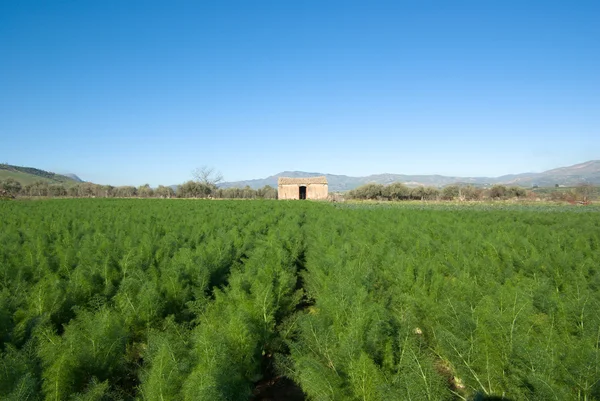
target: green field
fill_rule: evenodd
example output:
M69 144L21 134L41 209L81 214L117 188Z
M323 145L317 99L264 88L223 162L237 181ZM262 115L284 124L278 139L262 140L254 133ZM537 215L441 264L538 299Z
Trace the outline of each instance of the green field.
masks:
M495 206L335 204L310 202L129 199L68 199L0 202L0 400L201 400L302 399L298 398L268 398L267 392L285 391L299 393L290 382L299 385L307 400L469 400L478 395L497 395L513 400L600 400L600 207Z

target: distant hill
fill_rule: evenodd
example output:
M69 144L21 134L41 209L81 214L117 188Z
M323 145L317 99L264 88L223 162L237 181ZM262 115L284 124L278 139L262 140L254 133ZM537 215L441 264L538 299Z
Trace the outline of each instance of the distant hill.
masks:
M242 188L246 186L256 189L269 185L276 188L278 177L292 177L299 178L303 177L326 176L329 183L329 191L347 191L368 183L388 184L396 182L400 182L412 187L421 185L439 187L454 184L482 186L488 186L499 184L529 187L536 185L540 187L552 187L556 185L567 186L574 186L581 183L600 185L600 160L595 160L570 166L557 168L539 173L526 173L507 175L496 177L465 177L433 175L378 174L361 177L355 177L343 175L325 174L317 172L286 171L261 179L221 183L218 187L225 188L237 187ZM17 166L6 164L0 164L0 179L13 178L25 185L38 181L53 183L75 184L84 181L74 174L67 174L61 175L35 168ZM173 184L171 187L176 190L178 186Z
M78 182L84 182L81 178L76 175L77 174L67 173L69 174L64 174L64 176L70 178L75 181Z
M420 185L433 186L442 186L460 182L479 185L485 181L485 178L472 178L450 177L438 175L413 175L391 174L380 174L361 177L357 177L310 172L292 171L285 171L263 179L258 179L234 182L224 182L218 186L225 188L234 187L243 187L247 186L256 189L269 185L273 187L277 187L277 181L279 177L294 177L298 178L318 176L326 176L329 186L329 191L347 191L368 183L376 183L385 185L396 182L402 182L409 186L416 186Z
M588 183L600 186L600 159L579 164L550 170L540 173L527 173L508 175L497 177L464 177L432 175L379 174L362 177L354 177L343 175L326 174L314 172L286 171L261 179L232 182L224 182L219 186L224 188L248 186L255 189L269 185L276 188L278 177L301 177L326 176L329 183L329 191L347 191L368 183L388 184L396 182L400 182L410 186L417 186L422 185L440 187L453 184L467 184L479 186L487 186L499 184L529 187L536 185L542 187L547 187L557 185L572 186L582 183Z
M0 181L8 178L12 178L18 181L23 185L26 185L34 182L41 181L52 183L74 184L82 181L80 178L73 174L67 175L61 175L35 168L29 167L16 166L7 164L0 164Z

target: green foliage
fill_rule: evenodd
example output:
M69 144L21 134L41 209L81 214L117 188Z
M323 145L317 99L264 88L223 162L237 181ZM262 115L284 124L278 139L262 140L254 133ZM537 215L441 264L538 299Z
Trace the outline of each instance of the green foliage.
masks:
M40 399L39 394L40 381L34 347L32 342L30 342L20 349L9 344L0 354L0 398L4 400L12 400L16 401L29 399L34 400Z
M352 199L367 199L372 200L381 198L384 194L385 189L384 185L371 183L359 187L353 190L349 191L348 196Z
M461 190L461 196L465 198L463 199L470 201L479 200L483 197L482 196L483 191L479 188L469 185L468 186L462 187Z
M495 185L490 189L489 194L490 198L495 199L501 199L506 197L508 193L506 186L502 185Z
M600 336L600 228L597 207L510 207L502 202L470 206L414 204L332 204L301 202L120 199L60 199L44 201L0 202L0 399L103 400L249 400L258 382L268 382L275 375L285 375L297 383L310 400L471 399L476 394L503 395L512 399L543 400L600 399ZM429 197L441 195L422 187L412 192L400 184L383 187L381 198ZM469 198L467 187L460 187L459 196Z
M59 336L48 329L41 330L39 334L39 354L44 370L42 375L43 381L43 389L47 399L61 400L74 393L88 391L91 382L96 388L96 381L103 382L110 379L117 382L125 372L125 352L129 334L119 313L104 308L96 312L88 311L82 311L65 327L63 335Z
M370 183L359 187L348 192L346 196L350 199L375 200L437 200L440 196L440 191L433 187L428 187L420 186L413 188L409 188L401 183L393 183L386 186L379 184Z
M174 322L174 318L170 317L165 320L163 325L157 329L152 329L148 335L147 348L144 353L145 367L142 373L142 380L141 393L144 400L171 400L180 398L183 383L192 368L192 359L190 351L190 333L188 329Z
M452 200L457 199L460 197L461 193L461 189L459 186L455 185L451 185L443 188L441 192L441 198L444 200Z

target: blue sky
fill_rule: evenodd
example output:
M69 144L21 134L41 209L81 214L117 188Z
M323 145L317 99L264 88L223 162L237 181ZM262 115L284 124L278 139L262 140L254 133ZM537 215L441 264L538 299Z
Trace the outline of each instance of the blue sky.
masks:
M204 164L216 167L229 180L261 178L287 169L353 175L388 173L489 176L547 169L600 158L600 1L388 1L138 1L5 1L0 1L0 162L79 174L85 180L111 185L176 184L191 178L191 170Z

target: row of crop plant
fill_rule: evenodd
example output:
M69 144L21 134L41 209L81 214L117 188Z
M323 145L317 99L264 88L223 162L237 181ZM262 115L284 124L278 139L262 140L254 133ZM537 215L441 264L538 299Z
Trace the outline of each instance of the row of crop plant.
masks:
M292 378L310 400L470 399L478 393L533 400L591 400L599 398L600 278L600 221L595 210L557 213L537 209L366 207L355 208L304 202L269 202L66 199L68 200L0 202L0 398L11 400L61 399L234 400L251 399L253 387L274 371Z
M600 308L600 233L597 213L548 213L533 211L464 211L385 209L354 210L340 209L314 216L308 228L306 271L302 278L312 303L294 320L287 339L291 353L280 357L280 367L298 382L312 400L469 399L477 394L503 396L509 399L551 400L591 400L600 398L600 320L597 312Z
M216 400L240 400L249 398L254 384L264 376L264 364L269 355L281 350L283 345L278 328L284 318L293 312L301 296L297 286L297 262L303 250L298 216L290 214L277 223L252 251L240 266L233 270L225 287L216 291L214 300L198 313L192 329L184 328L172 322L166 330L156 329L149 335L148 366L144 370L142 388L144 399L152 400L175 399Z
M163 344L175 353L180 343L193 344L194 354L188 354L176 373L189 372L192 378L203 377L200 369L210 369L213 382L191 399L210 399L233 382L244 395L260 369L260 352L271 346L274 324L286 308L292 308L295 285L295 258L300 248L294 231L299 229L299 217L284 207L273 209L269 203L199 202L178 201L168 204L159 201L99 200L62 200L38 202L13 202L0 204L0 388L0 399L133 399L143 394L144 398L154 399L170 391L161 387L182 382L168 372L162 376L160 364L165 363ZM212 352L201 347L208 340L214 341ZM222 377L232 381L217 386Z

